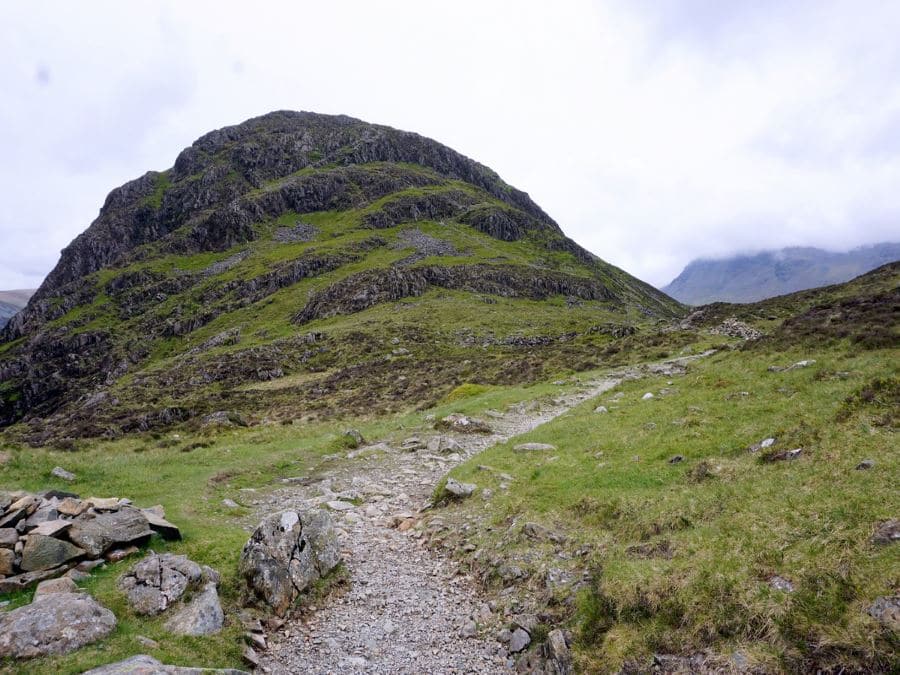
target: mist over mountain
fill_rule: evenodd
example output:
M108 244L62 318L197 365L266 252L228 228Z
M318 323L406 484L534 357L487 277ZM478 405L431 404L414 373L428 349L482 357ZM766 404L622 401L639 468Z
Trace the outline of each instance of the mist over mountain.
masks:
M747 255L738 255L718 260L702 259L694 260L670 283L660 289L685 304L698 305L713 302L752 302L788 293L847 281L887 263L900 259L900 243L882 243L857 248L847 252L833 252L811 247L793 247Z
M0 328L6 325L11 317L24 308L30 298L34 293L36 289L18 289L20 290L0 291Z

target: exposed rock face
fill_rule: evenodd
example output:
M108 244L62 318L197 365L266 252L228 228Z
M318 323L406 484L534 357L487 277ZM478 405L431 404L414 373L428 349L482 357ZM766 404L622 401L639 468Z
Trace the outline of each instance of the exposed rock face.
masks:
M287 511L270 515L261 522L242 551L239 563L239 571L253 596L269 607L279 616L284 616L298 595L317 579L326 575L342 560L336 533L330 517L325 511L311 510L306 512Z
M0 657L11 657L17 659L29 658L51 654L65 654L106 637L115 628L116 620L114 614L85 594L75 593L52 593L39 596L30 604L0 615Z
M452 267L421 267L413 269L392 269L364 272L337 283L310 299L305 308L295 316L294 321L301 324L317 319L362 311L377 304L422 295L430 286L515 297L541 299L560 294L586 299L610 298L610 291L600 283L551 272L538 273L509 267L486 265L461 265Z

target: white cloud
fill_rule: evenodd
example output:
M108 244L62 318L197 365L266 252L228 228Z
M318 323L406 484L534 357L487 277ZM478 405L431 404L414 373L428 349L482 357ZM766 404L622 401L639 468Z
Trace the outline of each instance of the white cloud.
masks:
M6 151L0 179L7 189L0 207L0 287L36 285L56 261L58 250L89 224L110 189L148 170L169 167L180 149L206 131L278 108L345 114L426 134L496 169L510 183L529 192L574 238L606 259L653 283L664 284L694 257L793 244L845 247L900 237L900 86L900 48L895 39L900 23L900 5L888 3L799 2L795 3L625 2L602 3L475 2L433 3L398 2L272 3L251 11L245 3L88 3L6 6L0 9L0 146Z

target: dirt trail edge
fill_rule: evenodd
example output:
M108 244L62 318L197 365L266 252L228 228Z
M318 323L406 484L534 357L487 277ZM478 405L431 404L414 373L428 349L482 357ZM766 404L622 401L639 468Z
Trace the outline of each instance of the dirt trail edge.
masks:
M259 515L289 508L309 508L329 504L340 531L342 548L350 580L350 591L294 618L271 637L269 650L261 655L261 671L273 673L306 673L318 675L354 673L403 674L509 673L514 671L505 648L490 635L477 635L470 618L474 616L490 624L492 609L471 578L459 572L456 562L423 545L416 530L395 527L428 505L435 484L453 467L489 447L529 431L627 380L648 375L682 375L686 363L709 353L611 371L600 378L580 383L578 388L542 406L519 404L489 420L494 433L483 435L446 434L460 445L448 456L421 450L413 452L385 443L369 445L323 465L316 472L316 482L280 488L258 502Z

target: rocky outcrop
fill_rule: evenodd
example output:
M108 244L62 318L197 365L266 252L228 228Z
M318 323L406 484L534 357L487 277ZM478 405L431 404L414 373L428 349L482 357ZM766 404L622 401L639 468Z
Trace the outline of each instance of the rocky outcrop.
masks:
M547 224L535 219L518 210L493 206L481 206L468 211L459 218L460 222L466 223L481 232L494 238L506 241L516 241L524 238L529 231L547 228Z
M261 602L279 616L284 616L298 596L315 581L331 572L341 561L340 548L331 518L326 511L310 510L304 512L286 511L268 516L258 526L242 551L239 563L239 573L246 583L251 599Z
M336 283L312 297L306 305L294 318L294 322L301 324L317 319L358 312L379 304L424 294L430 286L510 297L523 297L533 299L544 299L553 295L568 295L588 300L613 299L606 287L590 279L569 276L555 272L494 265L456 265L452 266L430 266L407 269L395 268L363 272Z
M389 200L377 210L364 216L362 222L364 226L376 229L387 228L400 224L425 220L440 220L460 215L477 202L476 198L469 194L460 190L449 190L442 192L432 192L414 195L403 195Z

